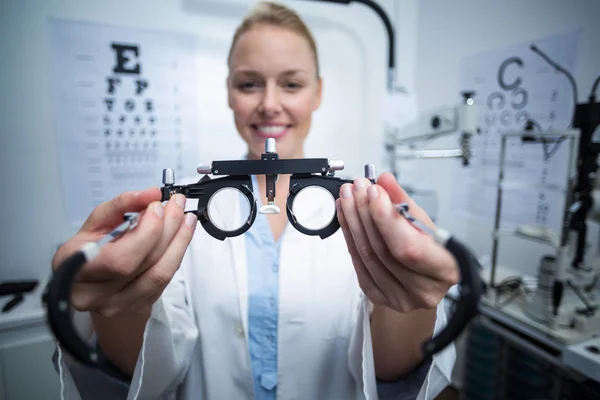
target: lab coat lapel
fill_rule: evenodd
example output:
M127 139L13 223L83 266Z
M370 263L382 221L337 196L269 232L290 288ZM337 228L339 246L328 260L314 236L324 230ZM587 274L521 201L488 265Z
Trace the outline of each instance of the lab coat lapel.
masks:
M248 332L248 309L247 268L246 248L244 235L237 236L225 239L233 259L233 273L235 277L235 284L237 288L240 315L242 322L244 332ZM241 210L240 195L236 194L229 196L221 196L216 206L222 226L229 227L229 229L234 229L240 226L243 221L247 216L242 214Z
M228 239L233 256L234 261L233 265L238 291L238 301L240 309L240 314L242 321L244 332L248 332L248 301L247 278L247 266L246 249L244 235L242 235Z
M293 330L281 335L281 340L293 343L294 339L293 326L300 326L306 322L306 308L301 305L305 298L312 298L314 287L312 283L321 278L327 271L317 271L312 267L319 264L314 259L321 256L322 246L319 246L322 240L315 236L309 236L300 232L288 223L285 230L280 255L280 267L279 271L280 277L280 330L287 327ZM304 223L312 223L326 220L329 216L324 213L326 209L323 204L322 199L316 196L304 197L300 205Z
M311 259L318 256L315 246L321 239L304 235L288 224L285 231L280 256L280 321L295 324L304 323L306 319L302 309L292 305L311 292L310 282L317 278L316 274L323 274L324 272L312 271L309 266L314 265ZM233 271L236 282L240 315L244 331L248 333L248 298L247 275L247 260L245 240L244 234L231 238L225 239L231 251L233 259ZM233 229L239 226L248 215L242 215L240 202L241 196L236 195L222 196L216 205L218 212L216 217L221 219L220 225ZM302 204L303 214L308 222L321 221L329 217L331 205L325 204L321 196L311 196L311 199L305 197Z

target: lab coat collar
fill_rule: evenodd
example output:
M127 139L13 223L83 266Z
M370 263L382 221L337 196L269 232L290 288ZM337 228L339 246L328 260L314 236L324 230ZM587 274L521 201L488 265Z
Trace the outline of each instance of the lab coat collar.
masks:
M248 332L248 312L247 261L245 235L242 235L225 239L231 251L233 262L234 273L239 296L238 300L244 332ZM230 196L221 196L218 203L214 203L216 213L212 213L213 217L226 216L221 223L225 226L232 223L232 226L239 226L248 215L242 214L241 203L241 196L237 195ZM303 221L321 221L325 218L329 218L331 213L331 209L335 210L335 205L325 203L320 196L316 197L309 194L301 200L303 201L297 206L302 208ZM285 244L282 249L302 243L302 233L298 232L289 222L287 223L281 239Z

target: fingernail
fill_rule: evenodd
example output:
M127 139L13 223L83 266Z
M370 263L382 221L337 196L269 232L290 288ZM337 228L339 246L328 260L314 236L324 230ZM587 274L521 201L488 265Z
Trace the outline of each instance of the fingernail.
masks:
M148 191L149 190L150 190L148 187L147 189L141 190L134 193L134 196L138 196Z
M177 194L173 197L175 197L176 204L180 206L182 208L184 208L186 203L186 199L184 195L178 194Z
M163 203L158 202L154 203L153 210L154 211L156 215L162 218L164 215L164 209L162 204Z
M185 224L190 227L193 227L197 220L197 218L195 214L193 213L187 213L185 217Z
M341 194L342 198L349 198L352 196L352 192L350 186L351 185L345 184L341 187Z
M364 188L365 186L364 182L362 178L358 178L356 179L355 179L353 187L354 191L358 191Z
M367 193L369 200L370 201L374 201L378 196L378 192L376 187L374 186L369 186L367 189Z

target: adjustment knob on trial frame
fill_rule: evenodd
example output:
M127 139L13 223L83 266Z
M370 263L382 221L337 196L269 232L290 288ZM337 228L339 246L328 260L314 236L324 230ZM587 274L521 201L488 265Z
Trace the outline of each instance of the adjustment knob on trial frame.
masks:
M197 170L198 174L204 175L208 174L212 174L212 163L208 163L210 164L198 164L197 166Z
M365 178L369 180L372 184L376 183L377 176L376 173L376 169L374 164L366 164L364 168L364 172Z
M328 160L328 163L329 171L339 171L344 170L344 161L342 160Z
M175 173L173 169L169 168L165 169L163 169L162 181L163 185L167 186L171 186L175 184Z
M268 154L276 153L276 142L274 138L267 138L265 142L265 153L270 153Z

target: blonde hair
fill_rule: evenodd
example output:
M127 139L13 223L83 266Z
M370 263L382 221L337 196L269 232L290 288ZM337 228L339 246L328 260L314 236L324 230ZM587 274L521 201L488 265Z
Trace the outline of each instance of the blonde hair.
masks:
M306 39L313 53L316 66L317 77L320 77L316 42L311 32L297 12L281 4L268 1L264 1L258 3L245 17L242 22L235 31L227 60L229 65L234 48L242 34L250 30L257 25L270 25L281 28L288 29L298 34Z

